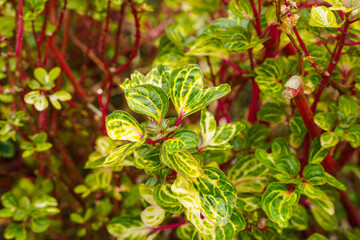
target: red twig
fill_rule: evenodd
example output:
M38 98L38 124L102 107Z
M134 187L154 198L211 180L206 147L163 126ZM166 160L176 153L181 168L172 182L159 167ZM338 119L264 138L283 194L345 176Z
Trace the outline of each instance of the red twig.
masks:
M135 42L131 53L129 58L125 64L121 67L115 70L114 74L118 74L124 71L131 63L137 54L138 48L139 48L141 35L140 30L140 22L138 17L136 8L132 0L129 0L130 5L132 13L134 17L135 25L136 29Z
M341 56L341 54L345 41L347 32L349 28L350 24L346 19L344 26L344 32L341 37L337 44L332 57L328 70L328 74L324 76L316 93L314 101L311 107L311 111L315 111L317 104L319 101L322 93L329 81L332 73L336 66Z
M82 100L86 101L87 97L87 96L84 90L79 83L78 83L73 74L64 57L60 51L55 44L56 43L51 43L51 47L60 64L66 75L68 77L72 84L74 88L76 93L80 96Z
M180 223L176 223L163 226L155 227L152 228L153 231L157 231L161 230L170 229L176 228L182 225L186 224L186 222L178 222Z
M105 26L105 30L102 38L101 47L101 51L100 55L102 60L104 61L105 57L105 46L106 38L108 34L109 29L110 15L111 0L108 0L107 8L107 12Z
M18 32L17 36L16 45L15 57L18 57L20 53L22 47L23 29L23 0L19 0L18 5Z

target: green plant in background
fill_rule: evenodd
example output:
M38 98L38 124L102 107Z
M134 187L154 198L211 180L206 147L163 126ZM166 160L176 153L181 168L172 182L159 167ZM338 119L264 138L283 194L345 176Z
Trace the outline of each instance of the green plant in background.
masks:
M360 61L360 2L352 0L295 1L291 0L206 0L194 1L94 0L90 1L68 0L0 0L0 192L1 196L0 229L5 239L128 239L141 240L160 239L202 240L263 239L328 239L351 240L360 238L359 164L360 130L359 111Z
M61 69L57 67L48 72L42 68L36 68L34 71L34 75L37 80L31 80L28 84L29 88L33 90L25 95L24 99L27 104L33 105L37 111L42 111L46 109L49 105L48 98L53 107L57 109L61 109L61 105L58 101L67 101L71 99L71 95L67 91L61 90L49 95L46 92L52 90L55 86L55 79L59 76Z

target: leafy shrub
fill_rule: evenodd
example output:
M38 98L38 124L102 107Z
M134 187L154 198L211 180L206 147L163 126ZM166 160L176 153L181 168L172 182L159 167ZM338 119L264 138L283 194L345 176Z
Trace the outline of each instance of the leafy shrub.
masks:
M359 115L359 60L360 3L351 0L299 1L286 0L160 1L126 0L93 1L0 0L0 85L1 119L0 123L1 191L1 228L5 239L68 239L76 237L87 239L307 239L360 239L359 188L360 169L359 164L360 128Z

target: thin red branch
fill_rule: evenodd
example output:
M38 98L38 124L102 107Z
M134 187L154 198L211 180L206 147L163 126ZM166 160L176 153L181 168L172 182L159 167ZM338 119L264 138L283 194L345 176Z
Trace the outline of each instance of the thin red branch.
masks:
M15 57L18 57L20 53L22 47L23 29L24 22L23 21L23 0L19 0L18 5L18 30L16 42L16 46Z
M78 82L74 76L64 57L60 51L55 44L55 43L52 42L51 45L52 50L60 64L61 67L71 82L74 88L76 93L80 96L82 100L86 101L87 97L87 96L84 90Z
M109 30L110 14L111 8L111 0L108 0L107 8L107 12L105 24L105 29L103 34L100 48L101 50L100 56L103 61L104 61L105 57L105 44L106 40Z
M139 48L141 35L140 28L140 22L139 20L137 11L135 6L132 0L129 0L130 5L132 14L134 18L136 30L135 38L135 42L129 58L125 64L121 67L115 70L114 74L118 74L122 72L126 69L127 69L130 64L137 54L138 48Z

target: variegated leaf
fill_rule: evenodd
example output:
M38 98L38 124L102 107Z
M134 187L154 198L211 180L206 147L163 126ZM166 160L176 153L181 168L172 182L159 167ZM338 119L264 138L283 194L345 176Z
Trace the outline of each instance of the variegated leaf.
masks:
M168 97L169 95L169 80L171 71L169 70L171 69L166 66L162 65L160 65L155 68L154 68L146 75L144 80L144 84L148 84L159 87L160 88L165 92Z
M129 89L125 91L125 95L130 109L137 113L143 114L149 117L159 123L165 118L168 110L169 104L168 98L165 92L160 88L156 86L145 84L147 85L142 85Z
M297 187L302 195L303 194L304 194L310 198L318 198L322 197L325 193L317 187L312 185L308 183L302 182L297 185Z
M323 168L320 164L309 164L304 168L303 173L304 180L313 185L322 185L326 183L326 177L325 172Z
M109 233L115 237L119 239L130 239L145 240L147 239L147 235L153 230L147 226L143 224L141 220L137 218L127 217L114 217L106 226L106 227Z
M146 137L143 137L140 141L131 143L121 146L114 150L112 154L111 154L107 157L102 165L104 167L108 167L123 166L122 164L126 157L133 153L136 149L144 143Z
M203 174L203 170L202 170L200 165L196 159L186 150L178 151L171 155L164 144L161 149L160 158L163 163L177 172L183 176L187 178L195 178L199 177Z
M241 131L246 126L240 122L234 122L226 124L217 127L215 136L211 139L208 145L215 146L223 145L225 144Z
M226 177L224 173L220 170L215 168L209 167L204 167L204 175L199 178L193 179L191 180L194 186L194 190L198 192L200 200L200 204L202 212L208 219L214 223L219 226L223 226L227 224L231 216L236 200L236 190L234 186Z
M325 171L326 181L327 183L332 186L340 190L345 191L347 190L346 186L339 181L333 176L330 174L326 172Z
M227 84L223 84L217 87L212 87L207 89L203 89L203 74L198 66L193 64L187 66L178 68L173 70L170 76L169 84L170 90L170 96L177 112L178 116L182 118L195 112L205 107L214 101L224 96L230 92L230 88Z
M308 227L308 214L306 208L302 205L298 204L292 207L292 216L290 220L290 226L291 228L295 228L298 231L303 231L307 229Z
M325 148L324 149L321 145L320 137L316 137L313 141L310 147L309 152L309 158L308 162L311 163L316 164L321 163L328 153L329 151L329 149Z
M148 226L156 226L162 223L165 218L165 210L164 210L160 207L156 205L152 206L150 206L144 209L141 213L141 219L144 224Z
M326 148L330 148L336 145L340 140L338 136L334 133L330 132L324 132L320 137L320 139L321 147Z
M261 195L257 194L238 194L237 202L236 203L236 207L247 212L251 212L257 209L261 208Z
M283 73L283 70L278 60L276 60L272 58L267 58L264 63L255 68L255 72L257 75L255 79L256 83L258 84L261 91L265 94L273 97L280 96L283 91L283 85L281 81Z
M171 189L171 185L167 184L163 184L155 188L153 196L157 204L162 207L170 207L178 205L180 203L176 196L172 191Z
M268 170L262 163L257 160L254 156L249 155L242 158L237 161L229 170L227 175L229 179L234 185L238 193L262 192L266 185L268 181L268 175L267 177Z
M198 137L196 133L190 130L180 130L174 134L168 139L163 142L163 146L165 147L169 154L173 154L178 151L186 149L193 148L197 146L199 141Z
M292 215L292 206L296 204L299 200L300 194L298 190L294 190L293 192L289 192L287 187L283 184L279 183L271 183L267 188L262 198L262 207L265 212L270 219L271 220L276 223L283 228L288 226L288 222Z
M146 201L152 205L157 205L157 203L154 198L154 192L155 188L154 187L150 187L145 184L140 184L139 187L140 196Z
M200 124L202 136L202 146L206 146L212 139L215 135L217 126L216 121L213 115L205 108L203 108L203 110L201 112Z
M337 28L341 26L343 24L338 24L336 20L336 16L335 15L331 10L324 6L315 6L317 7L312 7L311 12L309 24L310 26L319 27L328 27Z
M127 113L123 111L117 110L119 111L115 111L111 114L106 117L106 129L109 136L111 138L114 140L122 140L137 141L141 139L143 137L144 133L138 122L130 115Z
M320 208L314 204L311 204L310 209L314 217L316 222L324 229L328 231L333 231L338 229L338 220L336 216L337 215L331 215L327 212L321 208Z

